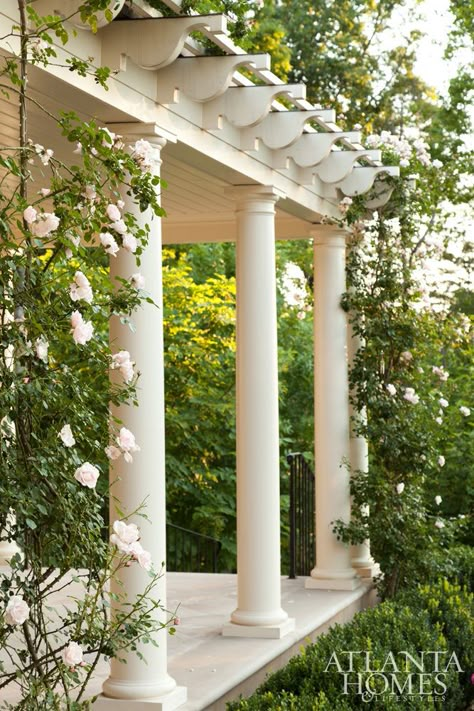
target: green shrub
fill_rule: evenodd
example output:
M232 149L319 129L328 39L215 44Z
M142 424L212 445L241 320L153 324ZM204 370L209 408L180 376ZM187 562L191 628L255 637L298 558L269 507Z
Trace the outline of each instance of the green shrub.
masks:
M350 711L351 707L345 700L328 700L327 696L322 691L316 695L305 692L301 695L297 695L283 691L274 693L268 690L260 695L254 695L248 699L245 699L230 707L242 711L346 711Z
M439 629L447 641L449 650L454 651L464 672L459 677L460 686L465 690L465 698L474 698L474 688L470 682L470 677L474 667L474 594L458 584L453 584L446 580L440 580L436 584L420 586L416 592L404 594L400 599L414 607L419 606L425 609L428 613L432 626Z
M437 552L433 555L429 563L429 577L433 583L440 578L445 578L452 582L456 582L465 587L470 591L474 593L474 547L459 544Z
M468 615L468 598L447 582L444 597L438 588L420 590L418 597L411 595L409 608L405 600L384 603L356 615L352 621L342 626L337 625L291 660L284 668L272 674L250 699L237 701L227 707L231 711L247 711L271 709L286 711L343 711L351 709L367 708L388 711L401 708L413 710L437 707L454 711L462 708L463 700L460 674L451 666L443 679L447 689L442 699L434 692L441 692L433 676L428 674L433 670L434 655L425 655L426 676L423 697L417 693L418 675L414 679L414 693L401 698L389 693L372 696L369 703L363 699L356 684L349 686L345 695L343 671L348 669L348 651L370 653L369 671L365 670L366 654L353 654L353 672L348 678L349 683L356 682L360 671L363 691L367 689L377 691L377 678L372 676L372 671L382 671L385 664L385 673L389 678L393 668L387 657L391 652L399 670L396 677L402 687L410 671L417 673L417 669L406 661L402 652L407 652L416 660L420 660L420 652L434 650L450 653L440 656L440 668L444 671L443 660L448 658L453 650L457 651L463 670L467 668L469 649L472 645L465 622ZM440 600L437 607L434 601L439 591ZM466 631L456 630L457 625L464 626ZM333 656L335 652L341 669Z

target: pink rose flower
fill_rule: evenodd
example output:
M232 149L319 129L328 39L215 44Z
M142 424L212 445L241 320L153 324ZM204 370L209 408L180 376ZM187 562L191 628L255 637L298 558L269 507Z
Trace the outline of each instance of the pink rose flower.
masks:
M75 667L82 664L83 658L83 652L81 647L77 642L71 641L66 648L62 649L62 658L65 665L69 667Z
M23 217L25 221L29 224L31 224L36 220L38 212L31 206L29 206L24 210L23 215Z
M88 462L84 462L75 472L74 477L79 483L88 488L95 488L100 473L97 468Z
M133 459L130 452L140 451L140 447L136 444L135 437L131 431L124 427L122 427L119 432L119 436L117 438L117 442L120 448L124 453L124 458L126 462L131 463Z

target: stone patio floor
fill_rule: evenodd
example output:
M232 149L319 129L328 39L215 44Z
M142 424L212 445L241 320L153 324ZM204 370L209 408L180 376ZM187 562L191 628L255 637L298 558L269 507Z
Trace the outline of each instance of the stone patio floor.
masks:
M167 573L168 609L173 610L177 607L180 624L175 635L168 638L168 670L179 685L187 687L188 700L179 711L225 711L227 701L249 694L263 681L268 673L280 667L306 643L328 629L331 624L348 621L357 611L375 603L375 595L370 583L365 581L355 591L335 591L305 590L303 577L292 580L282 577L282 606L296 622L295 630L281 639L230 638L221 636L221 629L236 606L236 575L226 574ZM108 663L101 662L90 684L90 695L98 693L108 672ZM0 691L0 701L14 702L15 697L14 689L7 688ZM66 601L67 589L62 594Z

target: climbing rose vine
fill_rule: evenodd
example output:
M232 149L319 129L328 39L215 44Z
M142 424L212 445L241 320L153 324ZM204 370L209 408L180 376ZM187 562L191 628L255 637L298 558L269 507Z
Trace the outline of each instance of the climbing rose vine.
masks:
M143 141L130 147L120 136L93 121L82 122L72 111L54 118L45 111L44 118L70 145L63 163L51 148L35 142L28 130L31 108L41 112L40 104L29 100L28 66L58 63L51 37L67 43L67 31L60 17L37 15L34 3L18 0L18 22L10 35L20 40L20 55L1 56L0 67L4 97L17 117L18 139L0 149L0 288L1 292L0 407L1 446L0 507L0 539L19 547L0 576L0 643L6 655L0 665L0 698L4 690L26 709L88 708L87 685L101 657L118 657L165 625L157 620L158 602L153 595L162 561L153 561L140 542L140 528L118 512L110 536L107 532L108 469L119 456L129 463L140 448L132 432L107 414L110 404L132 403L139 374L132 355L115 343L111 349L103 326L113 314L132 323L134 312L148 296L138 267L150 233L125 208L123 197L158 216L163 213L156 199L157 178L152 175L153 147ZM122 567L137 564L149 572L149 580L137 600L118 596L114 618L109 617L108 585ZM136 264L128 279L110 280L108 262L124 250L134 255ZM69 68L105 84L108 71L72 61ZM95 25L95 11L107 9L107 0L91 0L81 6L82 17ZM75 586L65 608L57 596L71 584ZM117 368L122 378L109 384L109 373Z

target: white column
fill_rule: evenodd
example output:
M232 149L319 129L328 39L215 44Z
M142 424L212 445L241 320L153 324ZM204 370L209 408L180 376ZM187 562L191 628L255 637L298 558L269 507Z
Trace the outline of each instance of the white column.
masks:
M355 418L362 423L366 421L366 411L358 412L349 400L350 436L350 464L352 476L356 476L357 472L366 473L368 470L368 444L366 439L362 436L357 434L357 422L353 420ZM362 577L372 577L374 570L374 562L371 557L369 540L365 540L362 544L351 546L351 565L355 568L358 575ZM352 364L359 349L362 343L361 337L355 332L351 324L348 322L347 333L347 343L349 364Z
M342 296L345 291L345 232L337 226L319 226L314 233L314 335L315 405L316 551L316 565L306 583L306 587L324 589L353 589L360 584L351 565L349 547L338 540L332 530L334 521L339 519L348 522L350 518L350 500L348 463L349 457L348 376L346 316L340 305Z
M124 194L125 210L133 213L141 225L150 224L148 245L142 255L140 267L136 266L134 256L122 249L115 258L111 257L111 278L128 278L138 271L145 277L145 289L153 299L155 305L144 303L132 314L133 331L116 316L110 319L110 339L113 351L128 350L139 374L137 390L138 408L128 404L112 409L112 415L118 417L135 436L141 451L133 453L133 463L127 465L121 457L111 469L111 521L117 519L115 497L126 514L134 511L144 503L147 519L134 515L129 519L137 524L141 532L141 542L145 550L150 551L155 569L159 571L166 556L165 451L164 418L163 327L161 240L161 219L154 216L150 210L142 213L129 197ZM146 659L146 664L133 651L122 655L127 663L112 660L110 677L103 684L103 695L93 708L130 711L146 710L171 711L186 701L186 688L176 686L176 682L167 674L167 630L160 630L156 635L157 648L150 644L139 647ZM112 584L112 592L125 592L132 602L143 591L149 581L149 575L138 565L134 564L121 571L119 581ZM128 135L123 138L128 144L142 137L150 141L155 149L153 171L159 175L160 151L166 141L158 137L150 137L141 131L140 135ZM153 593L153 598L159 599L162 606L166 608L166 576L163 570L163 575ZM165 620L168 615L157 611L157 618Z
M279 638L294 628L294 622L281 607L279 454L278 380L276 302L275 245L275 203L280 195L270 186L242 186L231 190L237 201L237 387L237 542L238 606L222 633L227 636L265 637Z
M21 553L21 551L17 544L12 540L2 540L0 543L0 566L5 566L9 565L10 559L17 553ZM11 530L11 527L14 525L15 519L13 512L8 514L8 519L7 521L8 525L6 530ZM5 535L5 531L2 531L3 535Z

